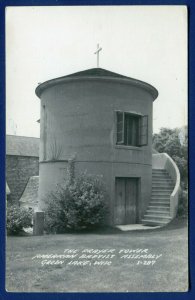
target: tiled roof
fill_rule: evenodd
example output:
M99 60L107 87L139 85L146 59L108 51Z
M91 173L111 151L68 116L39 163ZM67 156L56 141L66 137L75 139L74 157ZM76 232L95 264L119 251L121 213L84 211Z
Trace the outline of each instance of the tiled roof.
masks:
M12 135L7 135L6 138L6 155L26 156L37 157L39 157L39 138L32 137L28 137Z
M23 203L37 204L38 200L38 192L39 180L39 176L33 176L29 178L28 182L24 191L19 201Z

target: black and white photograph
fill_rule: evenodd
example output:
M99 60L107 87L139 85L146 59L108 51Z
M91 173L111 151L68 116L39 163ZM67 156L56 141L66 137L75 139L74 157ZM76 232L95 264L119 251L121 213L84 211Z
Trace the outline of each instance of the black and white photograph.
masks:
M20 6L6 7L6 198L6 292L61 292L187 292L189 288L188 261L188 72L187 64L188 56L187 26L188 15L186 6L141 5L111 6Z

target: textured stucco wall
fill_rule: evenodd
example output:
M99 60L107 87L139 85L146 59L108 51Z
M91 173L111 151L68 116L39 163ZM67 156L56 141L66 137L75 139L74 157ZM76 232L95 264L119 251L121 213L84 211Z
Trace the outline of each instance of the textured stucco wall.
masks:
M37 157L17 156L7 155L6 158L6 179L11 192L9 196L9 200L13 203L15 204L19 204L19 200L21 196L30 177L39 175L39 158Z
M138 215L140 220L146 209L151 196L151 187L152 169L147 165L134 164L125 162L121 163L122 162L104 162L100 163L94 162L75 162L75 174L79 175L83 170L87 170L88 174L95 174L103 176L103 181L107 188L108 192L110 196L110 203L109 208L110 212L109 219L109 223L112 224L114 219L114 213L115 191L115 177L135 177L140 179L140 187L138 203L139 211Z
M96 80L83 80L79 81L70 81L63 84L57 85L44 90L41 96L41 132L40 155L40 161L44 160L43 151L43 145L45 140L46 160L50 160L57 145L60 154L57 160L66 160L75 154L75 173L78 174L85 170L93 174L102 174L107 185L108 191L110 195L110 222L112 222L115 191L115 177L139 177L141 184L139 201L140 207L140 217L144 212L150 199L151 192L152 152L152 112L153 100L151 95L148 91L136 86L119 82ZM144 115L148 115L148 145L141 147L129 147L116 145L116 110L120 110ZM55 163L41 163L40 170L40 187L39 191L40 199L44 196L44 193L53 187L53 181L58 182L62 181L62 170L64 166L63 162Z
M50 191L54 191L57 189L57 185L63 183L63 181L67 179L68 169L68 164L66 161L62 162L63 161L57 162L46 162L40 163L39 172L39 200L40 198L39 205L39 209L44 210L45 205L44 201Z
M115 146L115 111L121 110L149 115L149 132L152 132L152 98L150 94L142 89L125 84L120 84L109 82L82 81L80 82L71 82L59 85L46 89L43 93L41 99L41 117L42 115L41 128L40 161L43 161L43 132L46 131L46 159L51 159L55 141L57 142L58 148L62 148L60 159L67 159L71 156L73 152L77 152L77 159L82 160L107 159L108 161L113 154L117 160L119 159L131 161L150 161L151 165L151 150L152 136L150 133L148 146L141 148L145 151L135 152L127 151L126 149L122 150ZM45 110L45 119L42 111Z

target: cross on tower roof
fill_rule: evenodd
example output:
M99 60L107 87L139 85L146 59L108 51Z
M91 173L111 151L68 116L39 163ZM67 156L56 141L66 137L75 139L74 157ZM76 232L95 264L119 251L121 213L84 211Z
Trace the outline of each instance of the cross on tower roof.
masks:
M100 48L98 43L97 45L97 49L95 53L93 54L97 54L97 68L99 68L99 53L102 49L101 46Z

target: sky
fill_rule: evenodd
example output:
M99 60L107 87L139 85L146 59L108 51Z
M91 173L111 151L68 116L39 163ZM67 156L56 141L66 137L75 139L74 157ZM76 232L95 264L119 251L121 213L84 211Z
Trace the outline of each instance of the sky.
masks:
M187 12L185 6L67 6L35 7L6 7L6 134L39 137L40 125L37 121L40 117L40 100L35 94L35 89L39 83L76 72L96 67L96 57L95 53L98 42L102 48L100 55L100 67L117 73L144 81L154 86L159 92L158 98L154 101L153 112L153 131L157 133L162 126L172 128L181 127L187 124Z

